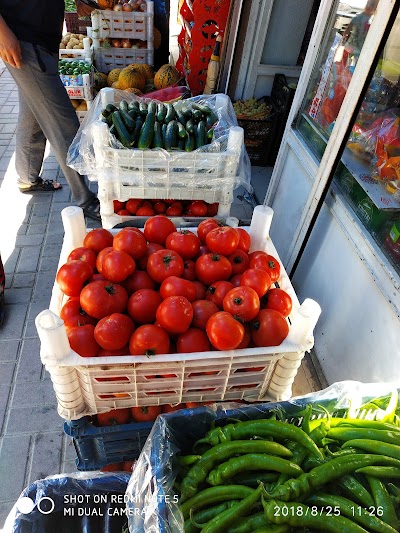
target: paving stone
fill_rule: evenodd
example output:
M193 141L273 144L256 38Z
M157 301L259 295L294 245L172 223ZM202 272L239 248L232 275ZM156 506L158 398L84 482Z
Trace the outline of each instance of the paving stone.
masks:
M51 431L58 431L62 429L63 419L58 415L56 405L46 405L44 406L34 406L23 408L11 408L9 411L9 416L6 427L6 431L8 435L27 433L32 433L40 430L44 432Z
M31 273L15 274L13 278L13 287L18 288L32 288L34 285L36 275L37 274L33 272Z
M29 477L29 483L32 483L37 480L45 478L47 476L59 473L61 463L63 448L63 432L53 432L51 433L38 433L34 436L34 440L31 469Z
M4 322L2 326L1 333L1 340L14 339L18 339L22 338L22 336L26 314L27 309L27 305L20 304L10 305L6 304L6 313ZM8 302L10 296L8 293L6 296L6 302Z
M15 369L16 363L14 362L1 362L0 365L0 385L4 385L11 386Z
M60 239L58 243L48 244L46 238L46 242L42 249L42 258L60 257L60 254L62 246L62 240Z
M29 227L27 224L23 224L18 228L17 233L17 235L26 235Z
M44 240L44 236L42 235L22 235L17 237L16 242L16 246L22 247L25 246L30 247L34 247L38 246L42 244Z
M17 500L20 494L25 487L26 475L26 470L28 466L29 456L29 451L31 443L31 439L30 435L16 435L12 436L4 436L0 453L0 479L10 481L0 483L0 501Z
M6 124L3 126L2 133L6 134L11 133L11 134L15 132L16 128L16 124L14 123L10 124Z
M0 361L16 361L18 357L18 353L20 344L20 340L0 340Z
M58 251L58 255L51 257L42 257L41 261L40 262L40 271L43 272L48 272L52 273L53 277L53 283L55 278L55 273L56 273L58 269L59 257L60 253Z
M46 220L41 223L31 223L28 228L27 234L30 235L34 235L38 234L39 235L43 235L46 233L47 225L47 220Z
M21 382L39 382L41 378L43 366L40 359L40 342L38 337L34 338L23 339L20 351L19 364L16 372L15 381L16 383Z
M30 320L26 320L24 334L24 338L34 338L38 337L37 329L36 328L34 319Z
M7 304L20 304L23 303L27 304L30 302L32 295L32 288L18 288L12 287L7 293ZM10 307L14 307L13 305ZM25 317L25 312L24 315Z
M18 259L20 254L20 250L16 248L15 248L5 262L3 260L3 264L6 276L6 278L8 274L12 274L15 270Z
M20 259L18 263L17 272L35 272L37 271L40 255L40 247L33 247L29 246L21 249Z
M56 399L52 383L47 381L37 381L33 382L17 382L14 387L12 402L10 407L14 408L21 407L42 406L47 405L54 406L56 402Z
M1 384L0 387L0 435L2 435L5 421L5 418L8 406L8 400L10 395L11 387L6 385Z
M42 300L47 297L50 303L51 294L54 283L54 277L45 272L46 273L39 272L37 275L36 286L33 292L33 298L32 296L33 301Z
M36 302L32 302L28 310L27 319L32 319L34 320L39 313L45 309L47 309L49 305L50 301L44 298Z

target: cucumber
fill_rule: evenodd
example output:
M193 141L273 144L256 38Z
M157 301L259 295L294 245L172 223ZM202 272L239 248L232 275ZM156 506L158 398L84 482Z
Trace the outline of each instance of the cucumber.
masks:
M167 125L165 122L163 125L162 123L161 131L163 147L165 148L166 139L166 135Z
M214 134L214 129L212 128L207 131L206 136L207 143L210 144L212 141Z
M132 147L138 140L140 135L141 129L143 125L143 119L141 115L140 115L136 118L135 129L133 133L133 142Z
M211 114L212 112L208 105L205 104L193 103L193 107L197 110L199 110L202 114L207 115Z
M205 121L201 120L198 124L197 126L195 138L196 148L200 148L200 147L205 145L206 143L206 138Z
M142 150L149 148L151 145L154 133L155 116L155 112L150 111L147 115L142 127L139 138L137 147Z
M177 130L178 138L181 139L185 139L186 137L186 130L184 126L184 125L181 124L181 122L177 122Z
M159 103L157 109L157 113L156 117L158 122L163 122L165 119L167 113L167 109L163 103Z
M167 111L166 116L164 120L167 124L171 122L171 121L175 119L175 114L176 116L175 110L172 104L166 103L168 104L165 104Z
M181 111L187 120L191 118L192 118L192 110L187 106L183 106L181 110Z
M190 152L194 150L195 148L195 142L194 135L188 132L187 133L187 134L185 142L185 150L186 152Z
M131 108L133 109L128 109L128 114L131 118L136 119L136 118L139 113L139 112L138 108Z
M206 116L206 126L207 130L208 130L213 127L217 120L214 114L210 114Z
M135 120L130 116L128 111L125 110L125 106L124 105L124 109L120 109L119 112L122 119L124 123L128 130L128 131L132 132L135 128Z
M157 103L154 101L150 101L148 104L147 111L148 113L152 113L156 114L157 112Z
M177 121L173 120L167 124L165 139L165 144L164 146L166 150L169 150L177 146Z
M127 113L128 111L128 103L124 100L122 100L119 105L119 110Z
M180 124L184 126L186 125L187 119L182 112L182 111L176 109L175 111L176 113L176 117Z
M186 139L184 138L178 138L178 146L179 150L184 151L185 149Z
M114 111L112 114L112 120L114 125L116 129L117 135L123 146L127 147L131 147L133 141L133 137L128 131L120 115L119 111Z
M112 124L109 129L110 133L115 136L117 136L117 131L114 125L115 124Z
M163 147L162 131L160 122L156 121L154 124L153 146L155 148L163 148L164 146Z
M109 114L113 113L113 112L118 110L118 108L113 104L107 104L107 105L105 109Z
M186 123L185 128L190 134L194 134L195 127L195 123L194 123L193 119L189 119Z
M203 115L201 111L197 109L194 109L193 113L193 117L195 121L199 122L203 117Z
M142 116L146 116L147 114L148 107L147 103L143 102L142 101L139 105L139 109L140 113Z
M102 117L106 118L110 116L110 111L106 110L108 109L103 109L101 113Z
M128 110L132 110L136 109L138 112L139 108L139 102L135 100L136 101L133 101L129 102L128 106Z

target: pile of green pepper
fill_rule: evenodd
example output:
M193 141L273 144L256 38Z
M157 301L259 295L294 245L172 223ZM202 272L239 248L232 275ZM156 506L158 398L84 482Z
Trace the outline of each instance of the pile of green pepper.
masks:
M313 531L343 533L363 533L367 532L390 533L398 532L400 527L400 428L397 405L381 420L333 417L326 413L326 418L313 419L313 408L310 404L303 414L301 426L273 418L231 423L222 427L215 427L193 445L192 454L177 457L179 475L176 482L185 533L288 533Z

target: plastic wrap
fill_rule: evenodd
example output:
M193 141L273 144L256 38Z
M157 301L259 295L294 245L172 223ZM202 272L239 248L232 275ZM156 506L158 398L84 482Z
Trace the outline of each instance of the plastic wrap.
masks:
M127 505L132 511L128 513L130 531L137 533L184 533L183 520L177 501L178 497L173 488L175 479L174 460L178 452L189 453L194 442L203 436L214 425L222 425L229 421L263 418L275 412L280 419L300 423L304 410L308 404L313 404L313 418L326 416L325 409L330 413L340 417L381 418L388 402L384 403L381 412L376 405L367 405L372 399L390 396L395 391L400 392L400 383L381 383L365 384L353 381L343 381L335 384L321 391L282 402L247 405L233 404L214 404L215 410L211 406L185 410L159 416L154 425L135 467L127 488Z
M132 185L162 188L164 183L173 182L175 187L210 187L233 190L242 184L250 193L251 165L243 143L243 131L238 125L233 106L228 96L223 94L203 95L175 102L174 107L179 110L193 102L206 105L213 110L218 120L214 128L214 135L211 142L190 152L178 150L169 151L160 148L143 150L126 148L111 134L106 124L100 120L101 113L107 103L114 103L118 105L121 100L147 102L151 99L139 97L121 90L102 89L95 99L71 145L68 153L67 164L83 175L87 175L92 180L104 180L121 182Z
M23 491L10 513L6 521L4 532L11 533L56 531L60 532L77 531L97 532L102 531L121 531L127 524L126 502L125 492L130 474L123 472L104 472L95 472L64 474L52 476L34 482Z

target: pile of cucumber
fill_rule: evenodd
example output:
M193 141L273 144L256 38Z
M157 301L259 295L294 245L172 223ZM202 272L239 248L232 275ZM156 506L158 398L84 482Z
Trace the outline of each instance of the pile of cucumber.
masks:
M109 104L103 109L101 118L109 127L111 133L127 148L137 148L143 150L153 148L162 148L166 150L179 150L189 152L207 144L211 143L218 118L214 112L209 106L193 102L182 103L178 106L170 103L163 103L154 101L146 102L133 101L129 102L122 100L119 105Z

